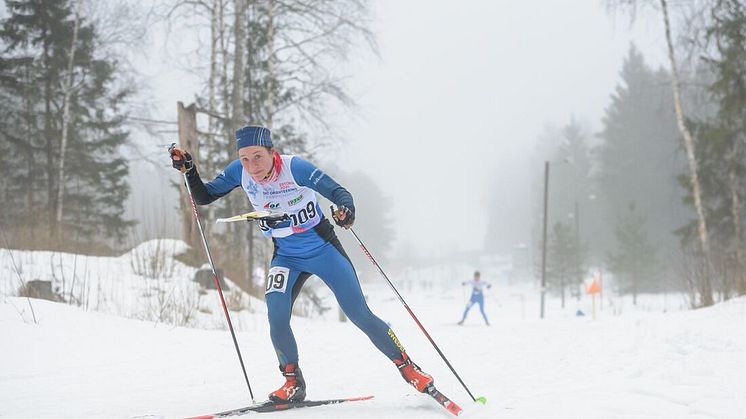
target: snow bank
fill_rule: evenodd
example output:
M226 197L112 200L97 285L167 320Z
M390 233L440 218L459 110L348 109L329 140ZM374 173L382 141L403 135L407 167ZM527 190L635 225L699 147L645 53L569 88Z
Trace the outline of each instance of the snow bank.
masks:
M119 257L97 257L56 252L0 249L0 292L3 298L21 295L24 283L34 280L51 281L52 289L60 300L84 309L126 317L174 325L204 328L225 328L221 306L215 290L203 290L193 279L197 269L176 261L175 256L187 250L187 246L182 240L158 239L142 243ZM227 287L224 291L230 309L236 311L247 310L263 310L264 303L243 292L230 280L226 279ZM237 316L236 327L243 327L241 316Z

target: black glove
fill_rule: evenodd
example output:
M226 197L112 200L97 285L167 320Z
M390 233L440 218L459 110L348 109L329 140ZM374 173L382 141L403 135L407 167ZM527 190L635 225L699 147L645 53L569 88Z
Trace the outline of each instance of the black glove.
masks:
M261 230L266 232L277 227L278 225L287 221L291 218L286 214L275 214L275 218L271 218L267 217L267 218L258 219L257 221ZM252 221L251 219L247 219L247 221Z
M273 220L259 219L261 220L257 220L259 226L262 231L268 231L271 229L275 228L278 224L282 222L282 220Z
M353 225L355 218L355 211L354 207L347 207L343 205L338 207L336 211L332 209L332 216L336 224L341 227L348 229Z
M176 148L172 146L169 150L170 155L172 160L172 166L181 172L185 173L192 170L194 166L193 160L191 155L187 152L183 150Z

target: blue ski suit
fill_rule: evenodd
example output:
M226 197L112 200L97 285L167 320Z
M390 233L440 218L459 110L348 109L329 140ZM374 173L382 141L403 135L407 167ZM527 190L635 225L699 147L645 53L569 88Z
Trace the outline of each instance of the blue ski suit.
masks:
M243 168L239 160L234 160L213 180L203 184L196 170L187 171L187 178L197 203L205 205L227 194L235 188L242 187L255 210L281 211L290 214L290 219L270 227L265 224L260 226L264 235L273 239L274 251L267 279L265 296L268 312L271 338L281 367L289 363L298 363L299 357L296 341L290 325L293 304L306 280L312 275L320 277L333 292L340 306L351 322L364 332L378 349L391 360L402 358L404 349L396 336L386 323L371 312L365 300L354 268L334 232L331 223L324 215L316 198L316 191L336 205L354 209L352 194L311 163L295 155L275 155L275 169L279 169L276 179L265 183L256 183Z
M467 282L463 282L462 285L468 285L472 286L472 293L463 313L462 318L459 323L464 323L468 313L474 304L478 304L482 316L485 322L489 325L489 321L484 310L484 299L483 288L491 288L491 284L480 280L472 280Z

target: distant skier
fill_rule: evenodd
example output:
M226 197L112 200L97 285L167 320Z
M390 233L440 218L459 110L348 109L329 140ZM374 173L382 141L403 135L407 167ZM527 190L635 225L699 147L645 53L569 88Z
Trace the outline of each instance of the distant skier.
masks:
M293 402L305 400L306 386L299 365L298 349L290 324L293 304L306 280L312 275L318 275L332 291L347 317L366 334L376 347L396 365L404 379L422 393L433 383L433 378L411 361L399 340L389 326L371 312L366 302L353 266L318 203L316 191L339 207L332 215L336 225L349 229L355 220L355 208L351 194L325 173L299 156L281 155L273 148L270 130L259 126L246 126L236 131L236 148L239 158L229 163L221 173L211 181L203 183L188 152L174 147L171 152L172 165L186 175L197 205L206 205L226 195L235 188L241 188L247 195L254 209L288 213L290 221L259 221L259 227L265 236L273 239L274 249L265 295L268 312L271 339L279 361L279 368L286 381L280 388L269 394L270 400L277 402Z
M481 275L479 271L475 271L473 280L462 282L462 286L469 285L472 287L472 291L470 299L465 308L462 318L458 323L458 325L463 325L469 311L475 303L479 305L480 311L485 323L489 326L490 324L484 310L484 301L483 288L491 288L492 284L480 280Z

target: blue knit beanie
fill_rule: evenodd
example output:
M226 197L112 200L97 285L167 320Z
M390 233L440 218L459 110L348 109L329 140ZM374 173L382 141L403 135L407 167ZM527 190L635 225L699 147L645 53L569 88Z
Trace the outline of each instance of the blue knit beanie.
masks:
M247 125L237 130L235 134L236 138L236 151L243 147L254 146L272 147L271 134L270 130L266 127Z

